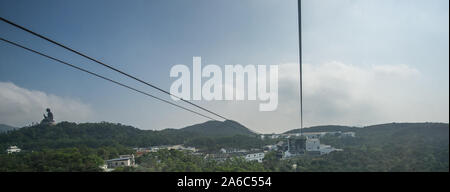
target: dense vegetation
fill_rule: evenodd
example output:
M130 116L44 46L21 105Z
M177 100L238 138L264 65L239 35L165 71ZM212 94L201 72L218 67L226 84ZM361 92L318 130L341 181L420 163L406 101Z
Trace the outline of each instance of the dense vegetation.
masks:
M0 171L4 172L7 171L34 172L60 172L89 171L91 172L96 171L102 171L99 167L103 163L103 159L93 153L91 148L86 151L86 149L70 148L65 149L51 150L44 150L36 152L17 153L6 155L0 155Z
M129 126L104 122L100 123L85 123L79 124L66 122L62 122L52 126L46 125L37 125L29 127L25 127L15 131L11 131L0 135L0 149L5 149L11 145L16 145L25 150L38 150L44 148L51 148L86 147L96 148L105 146L118 147L124 146L129 147L146 147L162 145L184 144L195 147L207 150L211 150L228 145L243 148L259 147L263 144L253 135L238 135L243 132L234 128L223 136L204 136L213 134L208 132L215 132L216 127L209 131L196 132L192 125L188 130L167 129L162 131L142 130ZM222 122L214 122L212 121L207 123L216 125Z
M218 152L221 148L232 149L260 149L269 144L273 144L275 141L270 139L262 140L258 137L254 136L234 135L236 136L212 137L197 137L187 140L186 145L190 146L194 146L198 148L203 151L210 152Z
M202 156L174 150L161 150L155 153L146 154L136 159L139 166L135 168L122 168L115 171L303 171L449 171L449 125L440 123L392 123L361 128L337 126L324 126L305 129L304 132L329 131L356 131L356 138L333 136L325 136L320 142L345 150L321 156L306 156L284 160L279 160L274 152L267 153L263 163L247 162L241 158L230 159L224 162L218 162L206 159ZM120 154L128 154L132 153L131 147L145 147L157 145L176 144L183 144L199 148L207 152L216 151L221 148L258 148L276 141L268 139L262 140L253 134L216 136L209 133L200 134L191 129L154 131L141 130L130 126L108 123L87 123L79 124L63 122L53 126L39 125L19 129L0 134L0 146L2 150L0 157L0 171L100 171L99 167L105 159L115 158ZM18 145L25 152L13 154L5 154L4 149L11 145ZM204 123L198 130L206 132Z
M289 171L307 172L340 171L375 171L379 172L392 171L396 172L413 171L449 171L449 125L438 123L392 123L361 128L357 128L337 126L322 126L317 128L305 129L306 132L329 131L355 131L357 136L354 138L350 137L326 136L320 140L323 143L328 144L345 150L341 152L333 152L327 155L319 156L306 156L283 160L278 159L275 152L271 152L266 155L262 164L249 163L241 162L237 159L232 159L223 163L213 162L188 154L181 154L171 155L169 161L158 161L158 155L153 155L140 159L142 167L133 171L220 171L224 170L231 171L235 171L240 167L239 171L280 171L284 172Z
M203 156L191 154L192 153L173 150L160 150L154 153L149 153L137 158L137 162L140 166L134 169L126 169L123 171L140 171L177 172L233 172L256 171L263 171L265 170L262 164L255 162L247 162L242 158L232 158L227 160L223 162L218 162L213 160L205 159L204 160Z

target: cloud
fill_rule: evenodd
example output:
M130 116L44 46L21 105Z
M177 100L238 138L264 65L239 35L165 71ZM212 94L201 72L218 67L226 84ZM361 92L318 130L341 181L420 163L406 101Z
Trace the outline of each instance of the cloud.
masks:
M427 76L417 69L406 64L392 65L354 65L336 61L331 61L318 64L303 64L303 110L305 127L332 124L354 126L364 126L382 123L397 122L448 122L448 94L443 94L427 86ZM279 102L278 107L275 111L265 112L258 111L258 106L261 101L226 101L204 102L200 103L208 108L215 109L226 116L238 121L256 131L263 133L281 132L300 127L299 76L299 68L297 63L284 63L279 65Z
M42 115L46 108L51 108L56 121L66 121L81 122L92 119L93 111L90 106L77 100L70 98L66 98L42 92L43 91L30 90L20 87L10 82L0 82L0 123L2 123L17 126L22 126L30 124L33 122L39 122L43 117Z
M407 65L393 65L357 66L335 61L318 64L303 64L303 85L304 121L307 126L329 124L354 125L364 125L380 123L406 121L412 122L423 121L439 121L448 122L448 99L438 97L429 92L423 84L423 80L420 71ZM289 106L293 106L294 101L299 100L298 87L299 87L298 64L292 63L280 64L280 98L281 98L279 111L289 111Z
M380 65L372 66L373 71L379 75L383 75L396 77L407 78L416 76L420 74L418 70L414 68L408 66L408 65L403 64L401 65Z

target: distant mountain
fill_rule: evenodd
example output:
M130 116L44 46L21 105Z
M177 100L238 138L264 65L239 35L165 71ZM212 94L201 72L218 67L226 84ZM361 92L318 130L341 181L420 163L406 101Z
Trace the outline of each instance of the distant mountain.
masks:
M105 122L97 123L83 123L79 124L68 122L62 122L55 125L36 125L15 130L4 134L0 134L0 149L5 148L10 145L17 145L24 149L57 148L86 146L95 148L105 146L145 147L161 145L186 144L190 144L193 146L224 146L232 144L239 144L238 140L249 141L256 138L256 134L250 130L236 122L232 121L221 122L217 121L210 121L186 127L181 129L167 129L159 131L143 130L130 126Z
M408 132L415 131L419 133L424 132L429 132L433 131L438 130L442 132L448 132L449 127L449 123L388 123L386 124L381 124L362 127L339 126L337 125L315 126L301 129L304 132L325 132L338 131L347 132L352 131L357 133L370 134L378 134L382 133L386 137L389 133L389 135L397 132ZM293 133L300 133L300 129L295 129L285 132L286 134Z
M302 129L303 132L325 132L340 131L345 132L352 131L356 131L361 128L355 127L344 126L332 125L326 125L324 126L316 126ZM286 134L299 133L302 131L300 129L295 129L285 132Z
M195 133L199 135L206 136L229 136L240 135L253 136L257 135L256 133L244 126L234 121L227 120L223 122L217 121L208 121L204 123L198 124L197 124L180 129L182 131Z
M368 144L374 144L389 143L395 141L403 144L404 146L413 143L416 145L426 144L427 146L434 145L438 145L445 149L446 148L448 154L449 140L449 123L391 123L387 124L384 124L369 126L360 129L355 133Z
M11 126L4 124L0 124L0 133L13 130L14 130L19 128Z

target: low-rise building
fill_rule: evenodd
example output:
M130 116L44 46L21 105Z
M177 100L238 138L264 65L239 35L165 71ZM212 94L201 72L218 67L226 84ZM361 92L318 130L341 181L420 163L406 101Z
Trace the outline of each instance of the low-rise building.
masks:
M111 159L106 161L107 168L114 168L124 166L133 166L135 165L135 161L134 156L133 154L129 155L120 155L119 158Z
M246 153L250 150L244 149L231 148L227 149L223 148L219 151L223 153L236 154L242 153Z
M150 152L156 152L162 149L173 150L189 151L194 153L198 151L199 150L194 147L186 147L183 145L166 145L162 146L154 146L147 150Z
M8 154L21 152L21 149L16 146L10 146L6 151Z
M309 154L313 154L322 155L330 153L333 151L342 151L342 149L338 149L334 148L329 145L320 144L320 140L318 139L308 139L306 142L306 149Z
M334 151L342 151L342 149L338 149L334 148L329 145L325 145L321 144L320 147L319 152L320 150L320 155L322 155L330 153Z
M259 161L257 162L262 163L263 159L265 155L264 152L257 152L255 153L250 153L245 155L245 159L248 161Z
M319 151L320 149L320 140L318 139L307 139L306 142L306 151Z
M226 153L220 153L218 154L206 154L204 158L206 159L210 159L215 161L222 162L228 159L234 157L230 154Z

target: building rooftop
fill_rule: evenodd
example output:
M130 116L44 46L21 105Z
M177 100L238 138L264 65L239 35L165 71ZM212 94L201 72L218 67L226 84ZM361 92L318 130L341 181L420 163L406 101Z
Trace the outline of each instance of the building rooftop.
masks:
M118 158L107 160L107 162L114 161L119 161L128 160L132 157L126 157L122 158Z

